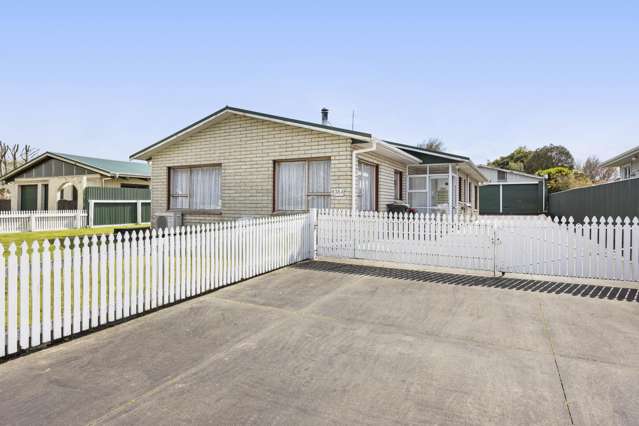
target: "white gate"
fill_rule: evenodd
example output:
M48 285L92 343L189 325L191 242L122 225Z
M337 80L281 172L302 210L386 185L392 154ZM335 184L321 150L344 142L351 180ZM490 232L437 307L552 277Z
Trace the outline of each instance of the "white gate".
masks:
M639 280L639 219L586 219L583 224L575 224L572 219L552 220L545 217L494 217L430 215L411 215L335 210L319 210L318 215L317 251L320 256L357 258L499 272L627 280Z
M317 219L318 227L317 248L319 256L346 257L412 263L424 265L486 270L494 271L495 261L494 229L492 225L470 217L456 216L451 220L442 215L402 215L372 212L352 212L343 210L319 210Z
M496 267L496 271L548 275L625 280L639 280L639 221L636 217L632 222L627 218L623 221L619 218L585 219L583 223L575 224L572 218L552 221L548 218L511 218L496 222Z

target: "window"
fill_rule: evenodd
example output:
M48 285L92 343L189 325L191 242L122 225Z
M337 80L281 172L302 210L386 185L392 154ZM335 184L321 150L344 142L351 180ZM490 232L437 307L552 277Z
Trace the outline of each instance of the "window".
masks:
M622 167L621 168L621 178L624 179L629 179L631 176L631 167L630 165L626 165Z
M280 161L275 164L275 211L288 211L305 210L311 208L330 208L330 160L302 160L298 161Z
M201 210L217 210L221 208L221 166L206 166L202 167L189 167L169 168L170 192L170 209L176 209Z
M377 211L377 166L369 163L359 162L359 211Z
M397 200L403 200L403 173L400 171L395 170L397 171L394 171L394 199Z
M506 172L501 170L497 170L497 181L499 182L503 182L507 181L507 174Z

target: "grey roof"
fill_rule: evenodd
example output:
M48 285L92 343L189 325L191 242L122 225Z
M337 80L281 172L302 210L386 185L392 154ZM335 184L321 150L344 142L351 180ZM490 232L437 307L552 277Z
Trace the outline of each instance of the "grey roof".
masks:
M412 145L409 145L391 141L385 140L385 142L389 143L398 147L401 149L406 149L411 150L416 152L420 152L425 154L443 157L451 157L463 161L467 161L471 159L468 157L439 151L435 151L429 150Z
M101 158L89 157L70 154L51 152L46 152L4 175L0 179L5 180L9 179L39 164L48 158L53 158L82 166L103 175L114 177L137 177L145 179L150 179L150 166L146 163L105 159Z

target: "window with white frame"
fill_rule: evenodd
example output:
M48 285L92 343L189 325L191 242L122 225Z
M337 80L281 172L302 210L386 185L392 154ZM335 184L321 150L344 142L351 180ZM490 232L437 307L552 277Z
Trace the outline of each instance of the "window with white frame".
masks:
M330 160L297 160L295 161L276 161L275 166L275 211L298 211L313 208L330 208Z
M169 169L170 209L195 210L219 210L221 207L221 166L206 166L174 167Z
M626 165L621 167L621 178L624 179L629 179L631 176L631 167L630 165Z

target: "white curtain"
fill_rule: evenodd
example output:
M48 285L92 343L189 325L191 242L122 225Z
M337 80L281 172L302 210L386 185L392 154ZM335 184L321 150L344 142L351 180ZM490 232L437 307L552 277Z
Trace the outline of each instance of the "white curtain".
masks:
M191 169L190 184L190 209L197 210L202 210L221 209L221 203L220 191L221 183L221 168L219 167L204 167Z
M359 209L363 211L374 211L376 202L375 197L375 187L376 183L375 180L376 168L372 165L364 163L359 163L359 184L360 190L359 205Z
M170 203L170 208L175 209L184 209L189 207L189 169L185 168L178 168L174 169L170 169L171 194Z
M330 208L330 160L319 160L317 161L309 161L308 175L308 191L309 195L308 200L308 208Z
M284 162L276 163L276 210L286 211L293 210L305 210L306 188L306 161L300 161L298 162Z

